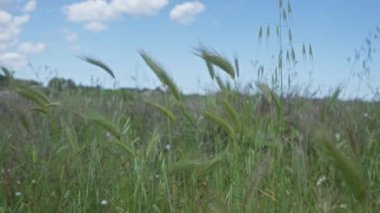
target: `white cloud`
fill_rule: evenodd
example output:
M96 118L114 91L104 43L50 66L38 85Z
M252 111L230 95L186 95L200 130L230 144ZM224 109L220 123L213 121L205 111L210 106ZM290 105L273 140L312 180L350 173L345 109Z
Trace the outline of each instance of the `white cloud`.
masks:
M6 12L7 11L0 10L0 24L6 24L12 20L12 15Z
M24 67L27 65L27 61L26 56L17 52L6 52L4 53L0 53L0 65L11 69L19 69Z
M64 7L64 13L65 13L68 20L74 22L102 22L106 21L111 20L117 17L118 14L117 14L106 0L85 0L85 1L74 3L68 6Z
M120 17L126 14L129 15L146 16L153 15L157 13L165 6L166 6L169 0L101 0L85 0L67 5L63 9L67 19L72 22L82 23L84 27L88 30L94 31L98 31L103 30L107 28L107 23Z
M86 29L90 31L97 32L97 31L101 31L107 28L107 27L104 23L95 21L87 23L84 25L85 29Z
M205 5L200 2L196 1L192 1L194 2L187 2L180 4L178 4L171 10L170 15L170 19L175 22L186 25L190 24L194 21L196 16L205 10Z
M20 34L23 26L25 24L29 21L30 17L28 14L23 15L19 16L13 16L10 14L4 11L0 11L0 49L3 49L8 47L16 42L17 42L19 34Z
M38 53L42 52L46 48L45 44L41 43L41 42L34 44L30 42L22 42L18 47L18 51L25 54L31 54Z
M38 43L34 44L29 42L20 43L19 37L22 31L23 26L29 22L30 18L30 13L36 9L37 4L36 0L29 0L24 4L20 6L20 1L12 0L0 0L0 65L8 67L12 69L19 69L25 67L27 64L27 55L40 52L45 49L45 45L42 43ZM21 14L19 15L15 15L12 13Z
M131 15L143 15L147 16L156 14L159 11L165 6L167 5L168 1L169 0L112 0L111 5L114 9L120 11L121 13L125 13Z
M22 10L22 12L27 13L33 12L36 9L37 3L35 0L29 0L24 6Z

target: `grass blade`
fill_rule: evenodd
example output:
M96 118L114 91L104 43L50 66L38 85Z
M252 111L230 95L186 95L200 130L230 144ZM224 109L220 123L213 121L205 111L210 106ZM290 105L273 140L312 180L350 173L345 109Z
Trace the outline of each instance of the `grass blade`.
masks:
M263 36L263 28L264 27L260 26L258 37L259 40L261 40Z
M287 9L288 14L291 14L292 13L292 9L290 1L288 1L288 11Z
M180 105L179 108L180 106L180 110L183 114L188 122L192 125L194 125L194 123L193 118L189 112L185 107L185 106L182 102L178 105Z
M38 106L43 108L49 105L51 105L50 102L49 98L42 92L32 87L21 85L20 84L15 87L15 91L20 95L25 98L33 102L38 105Z
M215 79L219 87L222 91L226 91L227 89L226 85L225 84L219 76L215 76Z
M5 67L1 67L2 72L3 70L4 75L0 75L1 76L2 76L7 80L11 80L13 78L13 74L10 70Z
M84 57L78 57L82 60L89 63L102 69L106 72L114 79L115 79L115 76L112 70L104 63L98 59L96 59L88 57L82 56Z
M70 145L71 149L73 153L78 153L79 149L80 150L78 142L78 140L76 132L74 128L72 128L71 121L66 124L70 124L68 125L64 125L66 126L65 130L66 136Z
M268 85L264 83L257 82L256 84L257 88L261 91L268 102L270 104L274 103L273 102L272 96L271 94L272 92Z
M240 73L239 66L239 62L237 57L235 57L234 59L236 74L238 78Z
M181 100L181 95L177 86L172 79L162 67L161 65L160 65L151 58L148 54L143 51L140 51L139 53L145 62L152 70L156 75L158 77L162 84L169 88L169 89L177 100Z
M100 126L104 129L106 130L116 138L119 140L121 139L121 131L110 121L101 115L97 113L93 112L89 112L91 113L85 114L80 113L81 116L95 123Z
M263 94L266 99L271 106L273 102L274 102L276 109L278 113L278 117L280 118L282 113L282 103L280 99L276 93L271 89L270 89L268 85L264 83L257 82L256 85Z
M212 64L210 62L206 61L206 66L207 64L208 71L212 80L215 78L215 73L214 68Z
M320 142L326 150L327 154L332 158L334 163L338 170L342 173L342 177L353 194L358 201L362 202L366 199L367 193L367 187L365 179L362 175L360 167L353 161L347 158L344 153L340 150L324 135L320 140Z
M200 57L206 61L207 64L207 62L218 67L224 71L233 79L235 79L235 72L236 74L234 67L229 60L218 53L214 50L206 49L208 48L200 47L202 48L198 48L197 51L196 55Z
M311 44L309 46L309 56L312 61L313 61L313 52Z
M306 60L306 48L305 44L303 44L302 49L303 59Z
M234 127L235 127L236 132L241 132L242 130L242 123L239 115L233 106L225 100L222 101L224 108L227 112L228 117L230 118L232 122Z
M170 110L163 106L159 104L151 102L146 102L149 104L155 107L161 111L165 116L166 114L167 119L168 117L170 121L174 123L176 122L176 117Z
M291 55L293 63L297 62L296 61L296 57L294 48L292 47L291 51Z
M181 172L193 172L193 173L197 178L201 177L205 175L209 172L216 166L225 160L227 156L227 151L222 151L224 152L218 154L214 157L210 159L202 160L192 160L194 159L188 160L184 160L177 163L172 167L169 173L171 174L175 174Z
M236 134L235 131L230 124L229 124L223 119L219 116L213 113L208 111L204 111L203 113L204 117L213 122L225 130L231 139L235 139Z
M334 104L335 103L336 103L341 92L341 89L339 88L337 88L334 92L332 96L329 98L326 109L328 111L330 111L332 107Z
M124 143L123 144L120 140L116 140L112 142L114 142L114 143L128 153L133 156L135 156L136 153L129 147Z

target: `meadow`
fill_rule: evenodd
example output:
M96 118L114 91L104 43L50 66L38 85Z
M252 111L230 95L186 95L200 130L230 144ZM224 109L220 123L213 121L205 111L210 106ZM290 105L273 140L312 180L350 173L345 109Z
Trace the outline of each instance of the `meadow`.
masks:
M297 64L290 26L282 27L292 12L290 5L283 5L280 0L280 24L273 29L268 26L259 29L259 43L273 32L277 33L276 41L283 43L277 51L276 65L270 82L260 80L265 68L260 66L257 73L259 80L243 88L238 84L239 72L239 61L225 56L210 48L198 47L195 55L205 62L205 67L218 90L202 95L184 95L165 69L155 58L144 51L139 51L141 58L161 83L162 87L156 90L106 89L99 87L78 87L65 80L57 81L47 86L15 79L11 71L3 66L0 81L0 212L220 212L378 212L380 208L380 107L379 101L349 100L340 100L341 89L337 88L333 93L325 97L305 96L284 88L297 88L289 82L293 74L286 69ZM113 70L100 60L82 56L84 62L97 67L115 78ZM304 44L299 58L313 57L312 47Z
M130 90L108 90L100 88L74 88L70 89L37 87L8 77L1 90L0 103L1 171L0 212L338 212L376 212L380 209L379 164L380 139L379 102L344 101L338 100L339 90L329 97L321 99L292 96L280 97L266 83L257 83L254 88L257 93L240 92L225 84L219 92L205 95L184 96L178 90L176 85L160 66L145 53L140 53L168 90L155 90L142 92ZM214 66L227 62L212 52L202 52Z

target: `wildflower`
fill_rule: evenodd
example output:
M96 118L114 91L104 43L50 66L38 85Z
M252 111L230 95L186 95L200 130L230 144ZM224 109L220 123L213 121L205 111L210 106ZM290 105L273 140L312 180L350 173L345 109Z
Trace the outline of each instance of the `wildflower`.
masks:
M367 118L369 117L368 113L364 113L363 116Z
M16 182L19 186L21 183L18 179Z
M325 177L327 176L322 176L317 180L316 185L319 186L324 182L325 182L327 178Z
M108 205L108 201L107 200L103 200L99 203L104 206Z
M20 192L15 192L15 196L18 197L19 197L23 194Z
M166 144L165 147L165 149L169 151L171 149L171 145L170 144Z
M343 209L347 209L347 205L345 204L340 204L339 207Z
M155 177L157 179L159 179L160 175L158 174L156 174Z
M32 184L36 184L37 182L37 181L33 179L32 182Z
M105 138L107 141L111 141L111 136L110 132L108 132L105 134Z
M341 137L342 136L338 133L336 133L335 136L336 140L339 141Z

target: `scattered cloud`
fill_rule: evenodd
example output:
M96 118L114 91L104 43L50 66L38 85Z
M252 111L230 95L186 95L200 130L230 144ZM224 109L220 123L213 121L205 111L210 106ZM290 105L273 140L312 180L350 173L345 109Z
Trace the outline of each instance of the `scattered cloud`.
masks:
M97 31L101 31L107 28L107 26L102 22L93 21L93 22L86 23L84 26L85 28L86 29L90 31L97 32Z
M4 49L8 47L16 42L23 26L24 24L28 22L30 18L29 15L25 14L20 16L14 16L9 13L5 11L0 10L0 49Z
M170 19L175 22L186 25L190 24L194 21L196 16L201 13L205 10L205 5L198 1L194 1L190 2L186 2L181 4L178 4L171 10L170 15Z
M74 22L82 22L86 23L91 22L103 22L111 20L116 18L118 14L113 10L110 3L105 0L86 0L84 1L78 2L64 7L64 13L65 13L68 20Z
M37 3L35 0L29 0L24 6L22 10L22 12L27 13L33 12L36 9Z
M5 24L11 21L12 19L12 15L6 12L7 11L0 10L0 24Z
M140 15L147 16L154 15L164 7L168 4L168 0L112 0L111 5L113 8L121 13L125 13L131 15L135 15L139 16Z
M22 42L18 47L18 51L25 54L33 54L42 52L46 48L45 44L41 43L41 42L34 44L30 42Z
M27 55L37 53L42 51L45 49L45 45L42 43L38 43L34 44L30 42L21 42L19 39L23 26L29 22L30 18L30 13L36 9L37 3L35 0L28 0L24 5L20 5L19 1L0 0L0 66L6 66L12 69L19 69L25 67L27 64ZM6 10L15 11L13 12L19 15L15 15ZM15 7L19 4L21 7ZM18 10L13 9L18 8Z
M27 64L27 60L25 55L17 52L6 52L4 53L0 52L0 65L11 69L19 69L25 67Z
M169 0L107 0L84 0L82 1L73 3L69 5L64 6L63 11L69 21L78 23L82 23L85 29L92 31L98 31L106 29L108 23L124 15L145 16L155 15L157 13L165 6L166 6Z

